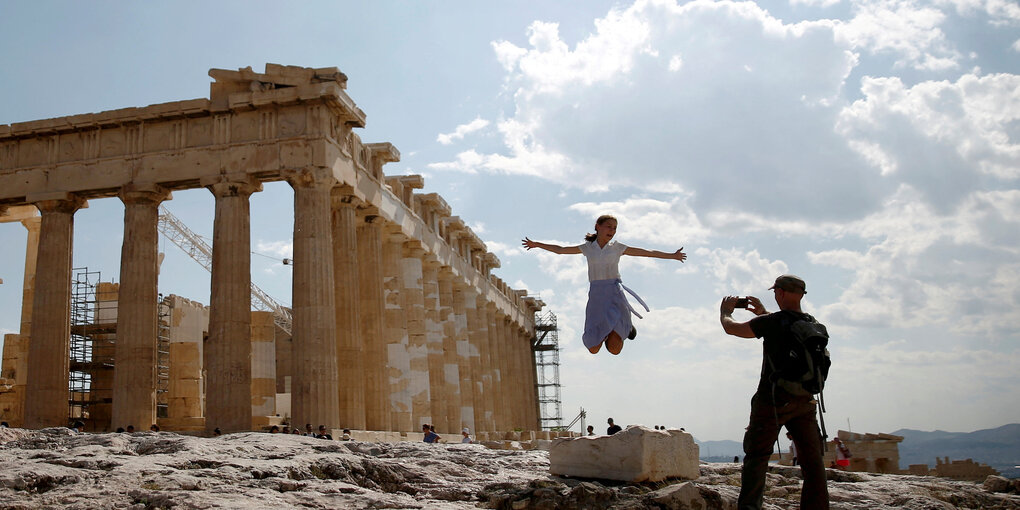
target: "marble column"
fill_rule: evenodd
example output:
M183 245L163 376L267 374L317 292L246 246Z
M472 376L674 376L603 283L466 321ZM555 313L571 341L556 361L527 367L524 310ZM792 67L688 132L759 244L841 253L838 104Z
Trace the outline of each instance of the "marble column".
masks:
M24 427L32 429L68 425L69 409L69 358L71 278L73 228L73 215L86 202L71 194L61 194L60 198L49 198L34 202L41 213L40 240L32 315L34 319L29 344L28 371L26 381Z
M447 409L449 402L449 396L445 391L443 340L443 328L440 316L439 267L438 261L430 258L423 263L423 298L425 318L427 361L431 422L440 434L451 434L449 422Z
M224 433L252 430L251 355L250 200L250 194L261 190L260 183L244 176L230 177L218 176L205 179L201 182L215 196L215 207L209 325L209 335L204 347L204 366L206 370L205 428L210 432L218 427Z
M442 327L441 359L442 363L442 382L444 398L446 403L444 409L449 433L457 434L463 426L461 416L462 401L461 397L457 337L457 324L454 309L453 274L449 267L442 267L439 272L438 279L439 301L439 321Z
M276 399L276 354L275 350L276 330L275 318L273 312L265 311L251 311L251 404L250 413L252 417L251 426L257 430L270 424L270 420L277 414Z
M156 423L158 301L158 205L169 197L169 191L155 184L144 185L130 184L121 189L119 195L125 206L118 303L116 339L114 347L114 364L111 426L115 428L133 425L140 431Z
M32 314L32 304L34 296L35 280L40 237L41 217L33 217L20 221L28 231L26 249L25 268L23 280L23 294L20 333L26 337L30 337Z
M482 385L481 398L484 429L491 432L497 431L494 409L495 391L493 369L493 352L490 340L490 322L489 318L490 314L488 302L483 294L478 294L476 307L478 320L477 334L480 354L480 372ZM476 399L476 406L479 400Z
M391 430L406 432L416 432L412 422L411 373L408 345L407 315L404 310L403 287L403 271L400 263L403 252L404 235L390 233L382 244L383 296L385 307L384 333L386 341L387 379L389 387L388 396Z
M468 316L469 292L466 285L454 281L452 294L453 304L455 352L460 381L459 388L461 406L459 412L461 426L470 428L472 433L476 432L476 423L474 413L474 393L473 360L477 360L477 351L470 340L470 320Z
M486 302L486 320L490 323L487 331L489 339L489 370L492 375L492 389L491 393L493 398L493 429L502 432L507 430L507 419L503 411L506 403L502 400L506 397L503 393L503 346L501 339L500 321L497 316L496 303Z
M403 310L406 320L408 339L407 350L409 361L409 391L412 408L412 427L419 430L422 424L433 422L430 397L428 357L426 333L423 279L423 263L424 251L418 241L408 241L404 243L401 261L403 287L401 291Z
M473 414L476 431L490 431L486 419L486 407L484 399L484 391L485 387L483 382L484 374L482 359L482 352L483 348L482 341L481 320L478 308L478 294L473 287L466 287L464 291L464 301L465 315L467 320L470 363L471 383L470 388L473 407Z
M387 346L384 334L383 319L385 312L385 304L383 297L382 246L382 219L375 215L368 215L359 224L357 231L357 242L359 266L360 318L361 337L364 345L365 375L365 428L369 430L386 431L393 430L389 409L389 388L387 368Z
M519 405L525 394L521 385L521 380L517 368L517 360L519 353L517 342L517 337L513 334L511 317L500 315L501 322L502 342L505 353L502 370L504 386L505 402L504 411L509 425L508 429L524 428L519 413Z
M294 189L294 250L292 358L293 367L292 384L292 416L295 424L325 425L327 429L339 426L338 391L333 254L331 223L331 190L337 183L329 168L312 167L285 173L285 177Z
M338 379L338 399L340 426L363 431L366 427L364 344L361 338L359 276L360 269L357 244L357 221L356 198L341 188L333 188L332 193L332 219L335 309Z

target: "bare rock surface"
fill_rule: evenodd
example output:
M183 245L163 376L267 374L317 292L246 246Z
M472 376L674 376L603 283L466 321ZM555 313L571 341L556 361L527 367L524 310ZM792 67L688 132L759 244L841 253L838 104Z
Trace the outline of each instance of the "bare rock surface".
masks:
M698 479L642 483L560 477L549 474L549 453L542 450L494 450L475 444L374 443L325 441L301 436L243 432L209 439L172 433L76 434L62 427L37 431L0 428L0 509L66 508L70 509L115 508L251 508L451 509L456 508L549 509L655 508L660 509L733 509L739 489L740 465L728 463L701 464ZM831 471L829 484L833 509L949 509L953 508L1020 509L1020 496L1013 492L992 492L979 483L903 475L877 475ZM776 466L769 471L766 506L769 510L798 508L800 469Z

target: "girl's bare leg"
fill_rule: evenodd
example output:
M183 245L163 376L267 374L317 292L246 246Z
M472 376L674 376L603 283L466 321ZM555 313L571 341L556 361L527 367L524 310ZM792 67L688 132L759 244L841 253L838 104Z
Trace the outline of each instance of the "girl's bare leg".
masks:
M595 346L589 348L589 351L593 354L597 354L600 350L603 344L605 344L609 352L617 356L622 351L624 340L614 331L612 331L603 342Z
M605 341L606 347L608 351L614 355L618 355L622 350L624 344L623 340L617 332L612 331L607 337Z

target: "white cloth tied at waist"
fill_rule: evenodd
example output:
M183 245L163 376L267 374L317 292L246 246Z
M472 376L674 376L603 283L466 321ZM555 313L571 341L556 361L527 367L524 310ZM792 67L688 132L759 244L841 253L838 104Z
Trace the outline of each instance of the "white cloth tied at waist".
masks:
M635 298L644 308L646 312L650 312L649 308L642 298L630 288L623 284L621 279L615 279L616 283L625 291ZM625 297L624 301L625 301L630 312L639 318L643 318L643 316L636 311L631 305L628 299L624 296Z

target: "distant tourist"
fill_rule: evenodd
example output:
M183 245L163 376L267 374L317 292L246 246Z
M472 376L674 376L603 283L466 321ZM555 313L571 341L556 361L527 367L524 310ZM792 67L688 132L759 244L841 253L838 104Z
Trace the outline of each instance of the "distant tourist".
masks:
M214 429L213 434L214 437L221 436L222 434L221 429L218 427Z
M332 436L328 433L324 425L319 425L318 432L315 437L319 439L324 439L333 440Z
M593 425L588 425L587 428L587 435L590 436L594 436L595 434Z
M8 422L4 421L3 421L1 422L0 423L0 428L9 428L9 426Z
M785 425L796 445L804 482L801 492L801 509L830 508L822 453L823 439L815 416L816 410L812 394L794 395L773 383L770 355L774 356L793 341L791 325L794 321L814 319L801 311L801 301L806 292L806 284L801 278L791 275L781 275L771 288L780 311L769 314L759 299L753 296L742 298L727 295L720 304L720 323L727 334L743 338L764 338L764 350L766 354L757 390L752 399L750 421L743 440L744 453L738 509L762 509L769 460L781 426ZM740 305L757 316L746 322L738 322L731 317L739 301Z
M284 425L281 432L283 434L290 434L291 432L290 428L288 425Z
M73 430L78 433L84 433L84 423L81 421L75 421L72 427Z
M150 431L157 432L161 431L160 430L159 426L156 424L152 424L150 427Z
M127 434L128 433L132 433L136 431L135 430L134 426L129 424L126 429Z
M124 433L125 431L126 430L122 427L118 427L116 430L117 433Z
M353 440L350 429L344 428L340 440L343 441L349 441Z
M292 429L291 434L294 435L303 435L299 429L299 428L296 427Z
M470 436L470 430L467 426L462 429L462 438L461 443L472 443L473 441L471 437Z
M850 458L852 455L848 447L842 442L840 438L836 437L832 440L836 448L836 464L839 469L846 470L850 464Z
M272 434L276 434L280 432L280 428L276 425L272 425L269 431Z
M615 424L613 418L608 418L607 422L609 426L607 429L607 435L612 435L623 430L620 426Z
M441 438L429 424L423 424L422 429L424 436L423 441L427 443L437 443Z
M306 423L305 428L305 436L309 436L313 437L316 435L312 428L312 426L310 423Z
M538 248L558 254L583 254L586 258L588 266L589 289L584 331L582 336L583 344L593 354L598 353L604 343L610 353L617 355L622 351L624 338L635 339L637 332L631 321L631 313L642 318L630 305L624 293L628 292L648 311L647 306L640 297L622 284L619 272L619 259L623 255L679 260L684 263L687 255L680 249L672 253L631 247L612 240L616 236L618 220L611 215L602 215L596 220L595 233L585 235L585 244L573 246L562 246L533 241L526 237L521 244L528 249Z

